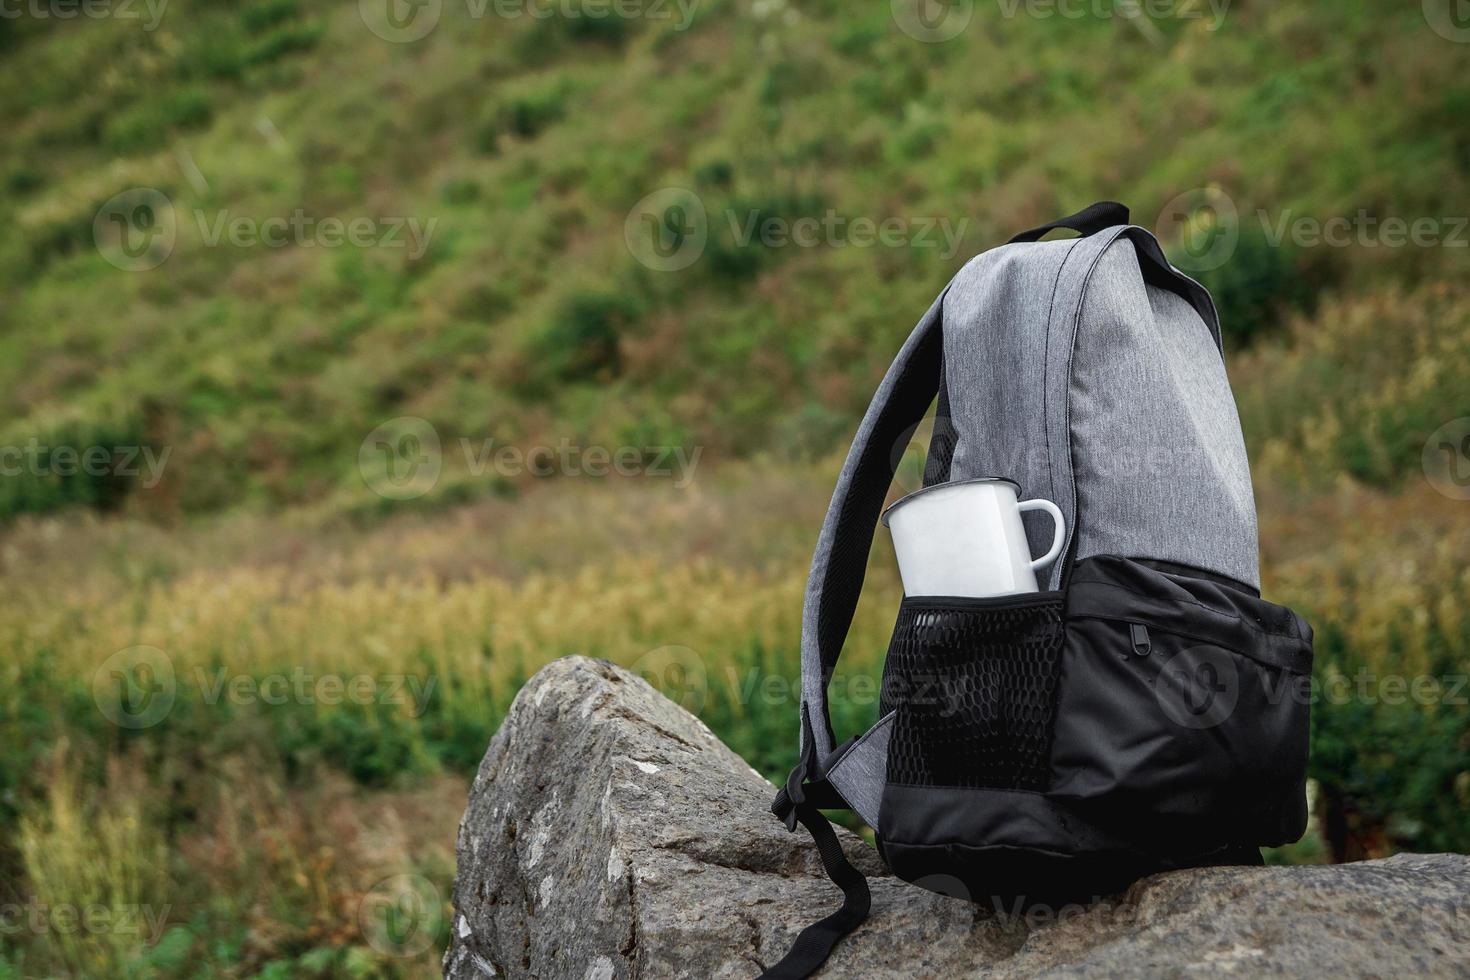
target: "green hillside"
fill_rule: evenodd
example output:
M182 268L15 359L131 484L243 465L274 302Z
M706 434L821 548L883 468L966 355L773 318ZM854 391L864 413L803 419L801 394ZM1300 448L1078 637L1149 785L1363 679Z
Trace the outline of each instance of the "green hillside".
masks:
M891 352L939 286L976 250L1101 196L1126 200L1148 226L1181 194L1223 193L1237 210L1236 258L1210 274L1234 335L1270 329L1282 307L1308 307L1322 292L1446 280L1465 269L1463 248L1271 245L1274 230L1300 219L1451 217L1470 199L1465 48L1432 34L1417 6L1234 3L1223 22L1188 16L1136 26L1125 18L1008 17L982 8L963 35L945 44L921 44L898 29L886 4L700 2L684 29L672 5L667 19L502 17L451 1L423 40L391 44L369 30L358 7L293 0L172 0L152 32L130 20L12 22L5 56L16 84L0 95L9 131L0 162L7 190L0 222L0 272L10 301L0 313L0 380L7 442L170 445L163 482L12 486L3 509L33 512L78 499L175 513L329 500L350 508L372 505L357 474L357 449L378 423L405 414L429 419L444 440L703 447L713 456L825 452L842 440ZM648 269L625 243L625 219L645 196L670 186L690 190L706 211L708 243L682 271ZM156 269L126 272L99 208L135 188L154 188L168 203L151 231L173 228L174 248ZM829 215L840 223L813 248L743 237L763 221ZM466 475L451 456L438 497L455 501L504 488ZM899 219L898 245L863 245L851 222ZM330 245L323 222L368 220L358 244ZM294 216L304 229L274 245L251 238Z

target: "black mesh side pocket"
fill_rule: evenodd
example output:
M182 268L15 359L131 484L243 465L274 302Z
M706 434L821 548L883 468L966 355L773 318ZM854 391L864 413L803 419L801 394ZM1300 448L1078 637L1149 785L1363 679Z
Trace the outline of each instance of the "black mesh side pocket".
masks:
M887 656L880 711L896 711L889 747L888 783L916 786L1044 790L1049 778L1049 752L1063 632L1061 593L1050 592L995 599L912 597L903 601Z

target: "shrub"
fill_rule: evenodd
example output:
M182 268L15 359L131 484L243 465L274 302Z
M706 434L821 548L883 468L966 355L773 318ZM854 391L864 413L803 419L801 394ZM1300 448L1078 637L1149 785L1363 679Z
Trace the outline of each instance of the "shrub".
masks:
M553 22L564 36L573 41L595 43L613 46L619 45L631 34L633 25L630 18L610 12L603 16L593 16L584 10L554 18Z
M187 88L153 98L149 98L128 111L114 118L104 129L104 140L109 148L119 153L132 153L157 148L172 132L202 128L211 120L212 112L208 95L199 89Z
M549 375L563 381L584 380L615 375L620 371L619 339L639 315L638 305L627 296L609 291L586 291L573 294L557 311L535 345L535 354L543 360Z
M1242 221L1238 243L1230 258L1217 268L1205 271L1195 276L1211 293L1220 316L1221 328L1227 344L1244 345L1278 327L1289 313L1296 311L1311 312L1320 292L1330 277L1325 261L1311 256L1305 250L1284 242L1273 244L1259 225L1251 221Z
M506 130L521 138L530 138L535 136L551 123L561 119L564 114L564 105L559 94L554 94L549 97L516 99L504 106L500 116L501 122Z
M734 166L726 159L716 159L700 165L695 172L696 183L703 187L722 190L727 190L733 185L735 173Z
M1304 527L1319 520L1278 507L1263 512L1262 542L1295 537L1285 550L1292 560L1276 565L1269 584L1272 596L1297 608L1314 627L1314 682L1311 710L1312 752L1308 770L1319 786L1317 810L1330 852L1339 860L1383 856L1396 850L1463 851L1470 847L1470 685L1466 684L1470 621L1464 614L1470 589L1462 558L1470 541L1458 500L1448 500L1425 486L1392 498L1364 490L1340 489L1338 497L1316 505L1332 535L1328 543L1311 545L1313 534ZM1385 539L1382 528L1395 528Z
M479 199L481 189L479 183L472 178L464 177L457 177L446 180L440 187L440 197L445 203L454 204L469 204Z
M1237 381L1235 392L1259 487L1288 480L1309 485L1330 483L1343 474L1387 488L1424 477L1424 446L1433 432L1450 419L1470 413L1470 375L1458 369L1470 351L1470 299L1452 291L1431 288L1410 292L1395 290L1366 296L1327 297L1311 320L1298 319L1288 337L1266 339L1231 359L1231 374Z
M824 65L814 57L804 56L776 61L769 65L760 83L759 98L762 104L773 107L784 105L793 100L820 93L830 85L830 77Z
M243 27L252 33L258 33L294 18L299 12L298 0L261 0L241 10L240 21Z
M762 230L767 222L775 218L781 227L789 230L798 218L821 215L823 204L818 196L789 189L757 197L736 196L724 210L735 216L735 228L727 220L712 221L704 258L713 277L733 283L748 280L758 272L770 249Z
M852 58L859 59L868 56L874 47L883 40L885 32L883 22L844 20L841 26L832 37L832 48L838 52Z
M498 150L501 136L508 135L524 140L533 139L548 127L564 118L569 89L560 84L509 98L495 105L474 130L474 145L481 153L492 154Z
M1372 703L1356 699L1342 704L1320 701L1313 706L1310 775L1319 781L1325 832L1335 860L1353 860L1380 856L1397 849L1425 852L1470 851L1470 710L1445 702L1431 705ZM1441 692L1446 702L1463 698L1465 690L1452 684ZM1338 666L1330 663L1326 671L1319 670L1319 680Z
M313 24L288 26L266 35L247 48L241 59L246 66L254 66L266 64L288 54L310 50L319 42L324 33L323 26Z
M17 197L27 195L39 189L44 183L44 176L37 170L22 166L11 171L6 178L6 186L9 192Z
M44 513L75 505L104 512L117 508L146 472L140 453L144 442L140 430L128 423L116 425L74 425L28 436L16 434L4 441L8 472L0 483L0 522L24 513ZM153 459L159 459L162 450L156 450Z
M232 26L222 26L214 30L203 31L196 35L179 60L178 77L189 80L234 79L239 76L243 68L243 37L238 28Z

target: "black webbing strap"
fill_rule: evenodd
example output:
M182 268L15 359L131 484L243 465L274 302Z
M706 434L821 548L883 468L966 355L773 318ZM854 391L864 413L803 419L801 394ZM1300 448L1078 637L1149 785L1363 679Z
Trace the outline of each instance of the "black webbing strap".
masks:
M831 880L843 890L844 902L838 910L802 930L785 956L761 974L760 980L800 980L810 976L820 968L840 940L858 928L867 918L870 912L871 898L865 876L846 859L833 827L811 799L807 799L799 786L796 793L803 798L798 802L792 801L789 787L779 792L771 811L791 825L798 819L812 835L825 871Z
M1109 201L1101 201L1093 204L1074 214L1020 233L1011 238L1009 244L1038 241L1048 232L1058 229L1066 229L1076 231L1084 237L1091 235L1110 227L1129 224L1129 209L1120 203Z

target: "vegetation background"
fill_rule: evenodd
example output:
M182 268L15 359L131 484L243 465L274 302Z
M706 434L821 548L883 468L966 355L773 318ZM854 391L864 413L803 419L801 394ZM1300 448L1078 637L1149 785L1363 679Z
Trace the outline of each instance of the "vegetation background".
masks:
M1325 862L1410 850L1470 850L1470 501L1470 233L1470 28L1416 0L1148 5L981 1L948 5L817 0L653 0L613 9L592 0L520 7L457 1L96 0L37 0L0 17L0 120L0 596L0 977L432 976L448 930L453 837L469 776L522 680L551 658L578 651L644 669L771 777L793 762L799 609L806 565L846 441L889 359L936 292L971 254L1099 198L1122 199L1217 296L1257 487L1266 595L1302 610L1317 628L1312 831L1271 860ZM899 588L881 535L845 663L838 726L845 736L865 727ZM845 223L805 246L741 231L831 215ZM897 221L898 242L863 243L854 220ZM329 220L367 222L357 244L331 240ZM923 439L905 459L900 485L916 483ZM605 477L593 448L629 454Z

